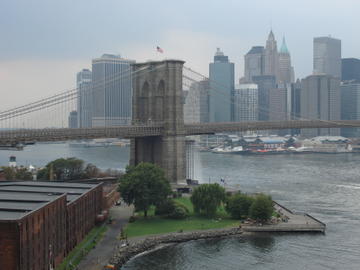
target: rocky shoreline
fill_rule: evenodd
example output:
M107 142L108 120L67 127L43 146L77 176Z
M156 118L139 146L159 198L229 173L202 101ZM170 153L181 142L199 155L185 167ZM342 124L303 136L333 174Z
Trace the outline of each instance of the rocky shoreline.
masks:
M146 239L139 241L135 241L125 246L120 246L115 252L109 263L115 266L115 269L119 269L127 262L132 258L137 255L144 252L151 250L163 244L179 243L194 240L216 238L223 238L242 234L243 232L241 228L230 228L226 229L220 229L206 230L186 232L172 233L158 236L148 237Z

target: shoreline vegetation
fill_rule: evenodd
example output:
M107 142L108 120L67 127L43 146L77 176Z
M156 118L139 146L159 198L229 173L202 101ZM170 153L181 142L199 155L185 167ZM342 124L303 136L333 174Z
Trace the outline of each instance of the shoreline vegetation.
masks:
M169 219L165 217L155 216L155 208L151 208L146 219L143 214L137 213L134 220L127 225L121 236L122 240L118 246L111 259L108 264L119 269L130 260L135 257L167 246L173 244L195 240L234 237L251 234L262 233L286 232L290 233L301 232L324 232L326 225L306 214L296 214L285 207L275 202L273 217L281 215L280 222L273 224L269 222L265 224L248 222L245 220L234 219L226 211L224 206L220 206L217 210L216 215L212 218L205 217L196 215L189 197L174 198L175 201L183 204L189 208L189 217L184 220L179 220ZM290 220L283 220L286 216ZM291 220L297 221L293 224Z
M324 232L326 225L307 214L296 214L272 200L271 196L263 194L244 194L239 191L235 193L226 192L225 188L216 183L199 185L192 191L191 196L184 196L180 193L171 191L170 185L161 169L155 165L147 163L141 163L134 167L128 167L125 175L120 181L119 190L125 203L129 205L133 203L136 211L120 234L120 242L109 265L111 269L118 269L133 257L141 253L152 250L164 244L178 243L193 240L225 237L255 232Z
M185 205L189 211L189 216L185 219L171 219L161 216L155 216L155 208L151 208L146 219L142 213L135 213L133 222L128 223L123 232L125 237L131 238L133 237L148 236L167 233L183 231L184 232L189 231L204 230L225 228L238 227L240 223L239 220L232 219L223 206L219 207L214 218L209 218L202 216L195 215L193 206L189 197L174 198L174 201Z

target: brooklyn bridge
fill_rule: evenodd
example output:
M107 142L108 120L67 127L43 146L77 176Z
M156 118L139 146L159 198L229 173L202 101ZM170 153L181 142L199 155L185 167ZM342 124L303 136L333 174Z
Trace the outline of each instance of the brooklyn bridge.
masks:
M276 129L330 128L351 127L360 127L360 121L350 120L334 120L302 119L282 121L267 121L212 123L184 123L183 100L183 92L184 80L192 80L188 75L184 76L183 71L191 72L192 70L184 66L184 62L179 60L164 60L133 64L132 69L133 90L132 119L132 126L107 126L87 128L41 127L41 123L47 118L47 124L58 119L65 119L78 97L77 89L72 90L22 106L0 112L0 145L14 145L30 141L39 142L75 140L101 138L126 138L131 139L130 164L135 165L141 162L149 162L157 164L165 170L168 178L174 183L185 183L186 160L185 145L185 136L222 133L223 132L235 132Z

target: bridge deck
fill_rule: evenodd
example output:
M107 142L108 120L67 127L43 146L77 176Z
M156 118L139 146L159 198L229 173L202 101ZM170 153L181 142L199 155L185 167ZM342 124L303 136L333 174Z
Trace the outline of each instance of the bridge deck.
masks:
M9 145L21 142L32 141L40 142L45 141L59 141L72 140L121 137L122 138L130 138L156 136L164 136L164 127L159 122L158 124L111 127L83 128L78 128L72 129L68 128L40 129L23 129L8 131L0 131L0 145ZM192 135L212 134L226 132L236 132L252 130L288 129L315 128L330 128L353 127L360 127L360 121L350 120L329 121L317 120L311 121L270 121L240 122L216 123L205 123L185 124L183 130L177 135L183 135L187 136Z

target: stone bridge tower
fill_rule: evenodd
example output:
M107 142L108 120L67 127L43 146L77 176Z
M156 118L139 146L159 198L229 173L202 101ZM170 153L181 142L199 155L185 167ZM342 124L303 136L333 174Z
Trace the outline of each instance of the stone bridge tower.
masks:
M133 125L140 124L160 124L163 128L163 133L161 136L143 137L131 139L130 162L131 165L135 165L141 162L148 162L156 164L164 169L167 177L171 183L178 184L185 183L186 171L185 142L183 108L182 73L184 62L179 60L167 60L163 61L158 61L133 64Z

